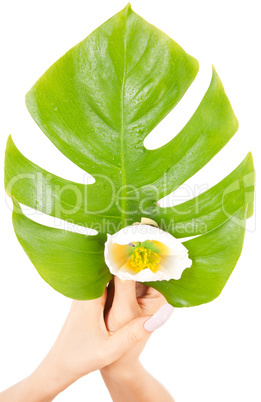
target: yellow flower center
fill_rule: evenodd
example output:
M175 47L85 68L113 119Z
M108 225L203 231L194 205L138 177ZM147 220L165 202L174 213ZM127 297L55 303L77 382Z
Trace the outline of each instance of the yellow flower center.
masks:
M159 268L159 266L160 256L156 253L151 250L141 246L135 249L132 254L130 258L130 264L133 270L137 273L146 268L150 269L154 274Z

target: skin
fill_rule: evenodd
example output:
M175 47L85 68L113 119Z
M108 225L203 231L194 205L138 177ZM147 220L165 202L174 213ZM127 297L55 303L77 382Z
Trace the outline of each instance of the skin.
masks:
M150 334L139 341L122 356L114 362L101 369L101 374L114 402L131 402L135 401L140 402L173 402L174 400L165 388L143 368L139 360L139 357L149 338ZM129 321L141 317L152 315L162 306L167 303L165 298L158 292L154 289L132 281L122 281L115 276L108 289L108 301L106 307L106 326L111 331L115 331Z
M138 359L140 354L151 334L145 330L144 323L151 317L152 311L156 310L166 302L162 296L141 287L137 289L139 298L136 298L135 282L122 283L117 277L115 285L111 284L102 297L94 300L86 301L73 301L70 312L56 341L46 357L31 375L0 394L0 402L50 402L61 392L78 379L96 370L101 370L102 375L112 397L113 401L134 401L168 402L173 400L164 388L148 373L143 369ZM133 376L134 371L130 374L130 370L136 370L136 381Z

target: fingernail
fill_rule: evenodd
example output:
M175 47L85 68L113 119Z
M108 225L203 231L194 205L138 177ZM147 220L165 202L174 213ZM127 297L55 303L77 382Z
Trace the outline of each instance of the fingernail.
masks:
M154 331L160 327L169 319L172 314L174 310L174 307L169 304L164 304L149 320L145 322L144 326L145 330L149 332L153 332Z

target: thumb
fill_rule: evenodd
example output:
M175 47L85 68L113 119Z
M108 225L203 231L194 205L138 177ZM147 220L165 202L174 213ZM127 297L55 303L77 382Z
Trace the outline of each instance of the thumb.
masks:
M134 319L127 324L112 334L108 339L106 343L106 361L107 365L113 362L119 358L129 350L133 346L145 338L149 338L150 334L144 327L145 322L149 320L151 316L145 316Z
M106 348L107 362L106 366L119 358L129 350L133 346L139 342L144 339L149 338L151 332L155 330L165 323L172 314L174 309L171 305L165 304L152 316L145 316L137 318L131 321L127 324L115 332L108 338Z

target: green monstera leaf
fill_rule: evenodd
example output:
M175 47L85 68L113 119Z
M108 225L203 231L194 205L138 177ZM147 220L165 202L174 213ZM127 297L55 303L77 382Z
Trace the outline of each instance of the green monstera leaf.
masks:
M249 153L238 167L219 183L193 199L174 207L163 208L158 205L158 200L176 189L205 165L216 154L220 151L237 131L238 123L220 80L214 68L210 85L195 113L181 131L165 145L153 151L144 148L144 139L152 130L177 104L186 92L198 73L198 62L169 37L134 13L128 5L63 56L39 79L26 96L26 105L31 115L45 134L65 156L94 177L96 183L87 185L72 182L53 175L25 158L18 150L10 137L7 144L5 167L5 186L14 203L13 224L19 241L41 276L56 290L73 299L89 299L99 297L112 277L104 261L104 244L107 233L112 233L145 217L151 218L176 237L198 236L184 243L193 262L192 267L184 271L181 279L148 283L157 289L175 306L192 306L211 301L221 292L239 257L242 247L245 228L245 219L253 214L253 192L254 178L252 157ZM49 215L99 231L96 236L88 236L40 225L24 216L19 204L23 204Z

